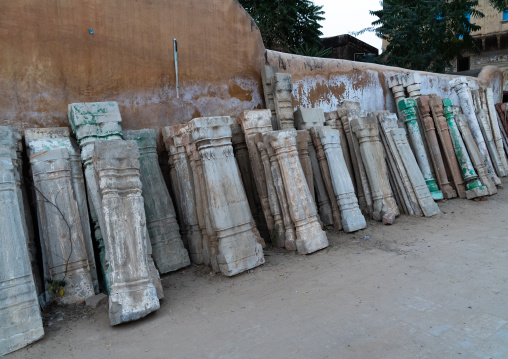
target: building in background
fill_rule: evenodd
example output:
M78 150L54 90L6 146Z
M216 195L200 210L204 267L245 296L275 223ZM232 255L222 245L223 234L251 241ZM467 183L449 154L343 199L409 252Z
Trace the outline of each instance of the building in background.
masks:
M378 56L378 49L362 41L357 38L347 34L330 37L322 38L321 39L323 47L333 49L329 57L332 58L356 61L363 61L370 62L369 60Z

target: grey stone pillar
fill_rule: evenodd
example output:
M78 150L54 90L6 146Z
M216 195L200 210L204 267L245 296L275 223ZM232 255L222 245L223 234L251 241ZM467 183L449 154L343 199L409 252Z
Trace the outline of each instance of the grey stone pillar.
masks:
M261 72L263 87L264 97L267 110L268 108L271 112L271 120L272 126L274 130L279 130L278 125L276 112L275 108L274 93L274 88L273 84L274 80L274 75L278 72L278 68L274 66L264 65Z
M121 323L139 319L160 308L156 290L153 284L148 261L147 245L148 243L144 203L141 191L139 151L135 141L97 141L94 146L93 161L98 192L101 200L101 215L103 222L104 243L108 257L110 275L109 317L111 325L116 325Z
M314 184L312 164L310 159L308 147L311 140L309 132L305 130L298 130L296 140L298 153L301 165L304 172L305 177L312 196L315 202L315 197Z
M325 114L325 121L326 126L330 126L331 128L339 131L340 137L340 142L344 159L346 163L350 177L352 180L355 187L355 194L356 192L356 185L355 176L353 168L351 161L350 153L347 139L340 116L339 115L338 111L332 111Z
M484 89L486 104L489 115L492 132L494 139L497 151L501 161L502 166L506 174L508 175L508 161L504 150L502 137L500 128L497 116L497 112L495 108L495 104L493 92L492 88L489 87Z
M292 99L292 83L291 74L285 73L275 73L273 77L273 90L275 110L277 119L277 129L279 130L294 129L294 123Z

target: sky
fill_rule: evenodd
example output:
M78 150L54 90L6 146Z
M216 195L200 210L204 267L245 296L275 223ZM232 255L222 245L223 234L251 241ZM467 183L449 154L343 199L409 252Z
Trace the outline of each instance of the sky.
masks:
M358 31L371 26L372 21L378 18L370 15L369 11L381 9L380 0L314 0L315 5L323 5L323 11L325 11L324 20L319 23L323 26L321 29L324 37L329 37ZM361 40L381 50L382 40L377 37L374 33L369 32L357 37Z

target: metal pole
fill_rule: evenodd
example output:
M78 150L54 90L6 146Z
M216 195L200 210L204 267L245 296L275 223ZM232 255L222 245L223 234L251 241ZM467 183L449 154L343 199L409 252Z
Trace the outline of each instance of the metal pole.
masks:
M176 77L176 97L179 98L179 92L178 73L178 58L177 43L176 38L173 38L174 50L175 71Z

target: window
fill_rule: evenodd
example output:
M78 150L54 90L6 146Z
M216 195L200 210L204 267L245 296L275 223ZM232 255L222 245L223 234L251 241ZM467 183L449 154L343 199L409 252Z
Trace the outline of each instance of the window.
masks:
M470 58L468 57L464 57L466 58L458 58L457 61L457 70L458 72L471 70L470 69Z
M508 19L508 9L505 9L503 12L503 21L507 21Z

